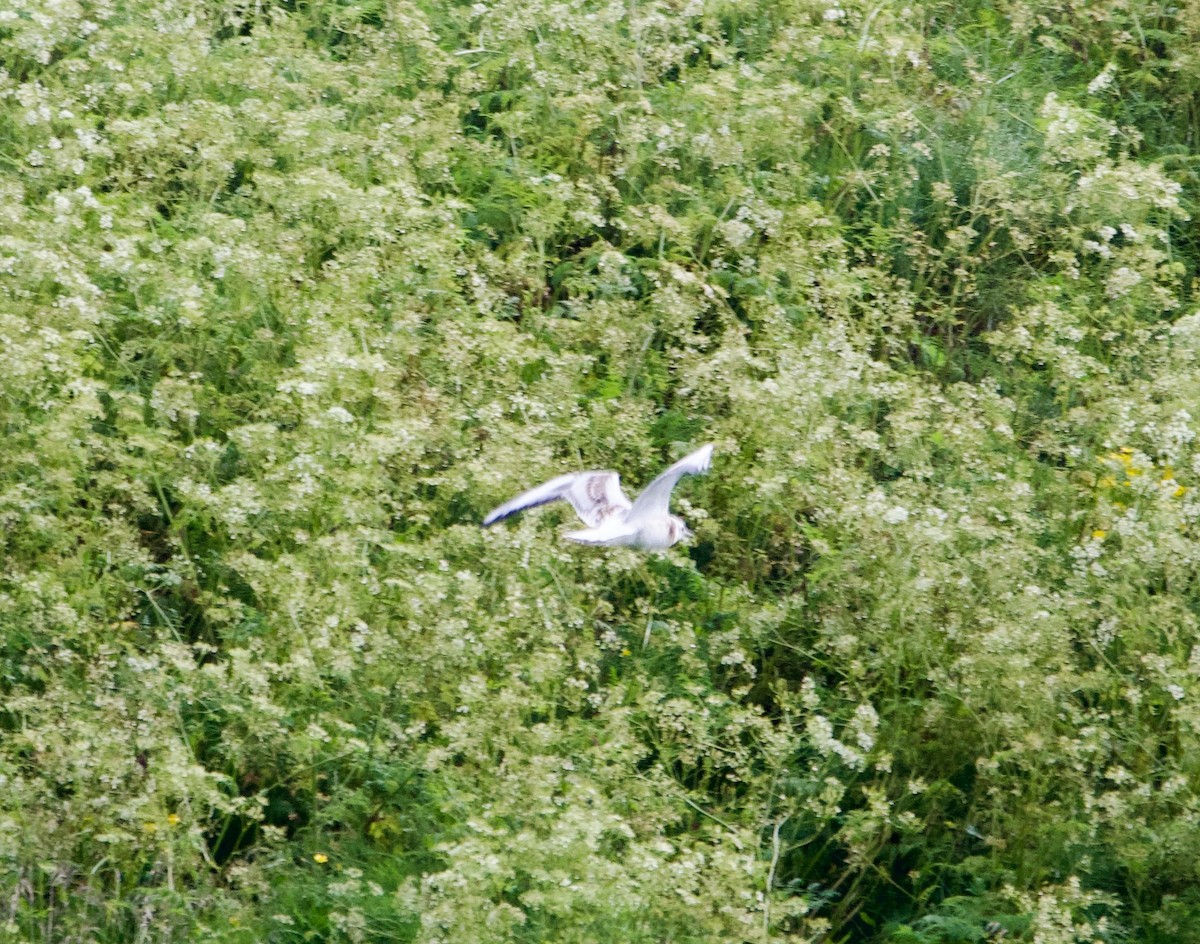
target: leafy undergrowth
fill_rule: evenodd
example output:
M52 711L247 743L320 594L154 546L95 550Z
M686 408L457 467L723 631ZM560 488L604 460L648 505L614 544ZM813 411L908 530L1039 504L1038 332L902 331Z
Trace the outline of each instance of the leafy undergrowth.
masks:
M16 0L0 17L0 940L104 942L893 942L1200 941L1200 445L1200 315L1194 310L1200 6L1013 0L901 3L848 0L498 0L470 5L401 0ZM696 539L661 557L563 544L566 511L549 507L483 532L477 521L507 496L570 468L614 467L634 491L672 458L711 440L715 468L676 490Z

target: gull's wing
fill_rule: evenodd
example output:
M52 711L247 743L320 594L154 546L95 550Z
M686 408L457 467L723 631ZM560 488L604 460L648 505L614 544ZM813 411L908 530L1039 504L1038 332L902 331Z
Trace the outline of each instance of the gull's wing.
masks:
M621 490L618 473L611 471L593 471L562 475L526 492L491 511L483 521L483 526L488 526L519 511L560 499L568 501L584 523L593 529L616 513L626 511L632 506Z
M709 444L704 446L675 463L651 482L635 501L627 517L631 523L668 514L671 493L679 478L686 474L701 474L709 469L714 445Z
M567 539L579 543L597 546L619 546L635 544L639 533L638 529L616 519L611 519L598 527L593 527L583 530L566 532L563 536Z

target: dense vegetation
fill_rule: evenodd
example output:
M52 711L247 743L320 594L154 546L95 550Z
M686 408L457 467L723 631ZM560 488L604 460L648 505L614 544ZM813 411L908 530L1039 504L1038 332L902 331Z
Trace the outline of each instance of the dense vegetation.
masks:
M417 0L14 0L0 8L0 933L2 941L818 942L1200 941L1200 314L1196 309L1200 3L1072 0L498 0L456 4ZM563 544L569 509L545 509L484 532L477 523L490 506L565 469L614 467L634 492L668 461L709 440L718 446L712 474L682 482L674 502L698 536L663 557Z

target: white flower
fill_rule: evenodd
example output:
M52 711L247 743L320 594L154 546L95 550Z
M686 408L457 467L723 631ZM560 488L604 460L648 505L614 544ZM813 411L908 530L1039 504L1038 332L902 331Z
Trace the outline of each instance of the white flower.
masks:
M908 520L909 514L907 510L901 506L894 506L886 511L883 515L883 519L886 523L895 525L903 523Z
M1116 64L1110 61L1101 72L1094 77L1087 87L1088 93L1092 95L1096 95L1110 87L1116 74Z
M1122 266L1115 270L1105 282L1105 291L1107 296L1114 299L1127 295L1131 289L1140 283L1143 279L1142 275L1126 266Z

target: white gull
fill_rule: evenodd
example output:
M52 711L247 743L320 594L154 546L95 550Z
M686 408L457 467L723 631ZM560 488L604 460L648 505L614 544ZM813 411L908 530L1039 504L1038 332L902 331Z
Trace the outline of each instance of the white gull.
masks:
M632 504L622 491L618 473L611 471L589 471L565 474L527 491L491 511L483 521L483 526L489 526L522 510L560 499L568 501L588 528L564 534L568 540L591 545L630 546L648 550L662 550L692 535L682 519L669 513L670 495L677 481L685 474L699 474L709 470L713 446L709 443L675 463L651 482Z

